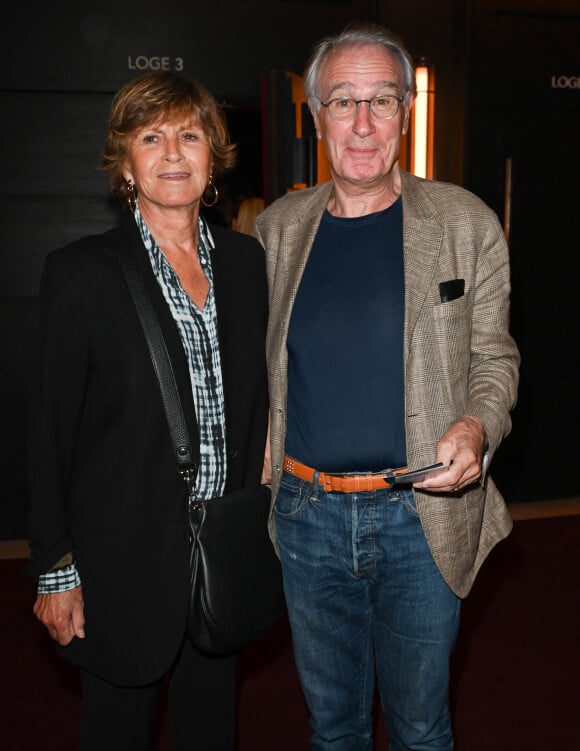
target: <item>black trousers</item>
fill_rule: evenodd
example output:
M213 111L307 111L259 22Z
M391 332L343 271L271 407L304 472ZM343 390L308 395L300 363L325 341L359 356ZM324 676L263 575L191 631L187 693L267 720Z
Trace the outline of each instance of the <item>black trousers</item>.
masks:
M172 751L234 751L236 735L236 694L235 657L209 657L198 652L186 637L175 663L168 675L167 698ZM130 687L114 686L95 675L81 669L82 699L80 733L80 751L154 751L162 698L165 694L165 679L146 686Z

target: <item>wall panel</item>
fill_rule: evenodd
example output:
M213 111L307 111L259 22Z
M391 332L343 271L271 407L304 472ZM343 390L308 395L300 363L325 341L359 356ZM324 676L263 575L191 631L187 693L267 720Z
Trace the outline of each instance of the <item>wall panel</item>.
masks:
M580 374L578 367L580 346L576 272L580 235L578 220L580 157L577 138L580 131L580 10L577 0L555 0L549 3L536 0L476 0L473 4L471 76L467 124L466 185L488 202L504 220L509 212L512 283L512 331L522 353L521 383L512 432L497 455L492 472L509 501L531 501L580 496L580 480L577 470ZM511 211L506 212L506 161L511 170Z
M27 502L24 484L27 395L32 356L31 348L36 319L36 298L42 263L47 252L84 234L102 231L114 223L118 212L110 199L107 179L98 169L111 97L127 80L146 70L167 67L181 69L203 82L219 98L241 151L237 177L260 189L261 171L260 96L262 75L275 68L301 71L310 48L319 36L337 30L354 17L369 17L371 1L341 0L313 3L306 0L217 0L184 3L173 0L124 3L114 0L61 1L50 3L31 0L25 3L12 3L3 13L3 43L0 52L0 105L2 113L0 136L0 225L3 229L0 250L0 394L3 429L0 435L0 538L26 537Z

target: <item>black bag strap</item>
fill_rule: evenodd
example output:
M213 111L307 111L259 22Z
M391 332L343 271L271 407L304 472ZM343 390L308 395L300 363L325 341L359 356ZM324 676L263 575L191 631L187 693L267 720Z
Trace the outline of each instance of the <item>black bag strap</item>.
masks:
M190 493L195 485L197 467L193 461L188 432L173 370L166 343L142 276L138 268L126 258L116 248L119 261L124 274L146 338L154 369L157 377L179 471Z

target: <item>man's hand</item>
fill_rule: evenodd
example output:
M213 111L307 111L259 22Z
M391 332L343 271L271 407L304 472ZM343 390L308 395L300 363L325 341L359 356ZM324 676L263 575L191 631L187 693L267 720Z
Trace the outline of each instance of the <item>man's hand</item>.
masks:
M84 610L84 603L81 585L70 590L62 592L38 595L33 608L34 615L46 626L51 638L62 646L68 645L75 636L81 639L85 637L84 627L85 623Z
M457 492L474 483L480 478L483 456L486 444L486 437L484 428L480 420L473 416L466 415L455 423L448 429L439 442L435 461L449 465L449 469L436 474L419 483L415 483L413 487L438 492Z

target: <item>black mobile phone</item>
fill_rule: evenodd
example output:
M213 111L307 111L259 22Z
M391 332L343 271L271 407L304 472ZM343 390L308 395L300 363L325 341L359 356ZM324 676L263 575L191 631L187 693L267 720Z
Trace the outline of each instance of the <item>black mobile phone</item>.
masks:
M442 462L437 463L403 473L394 476L394 484L398 485L405 484L409 484L422 481L423 479L432 474L448 468L448 466Z

